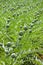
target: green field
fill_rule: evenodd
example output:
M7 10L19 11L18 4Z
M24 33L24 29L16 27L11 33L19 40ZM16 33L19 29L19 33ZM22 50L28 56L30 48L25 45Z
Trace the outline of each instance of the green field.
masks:
M43 65L43 0L0 0L0 65Z

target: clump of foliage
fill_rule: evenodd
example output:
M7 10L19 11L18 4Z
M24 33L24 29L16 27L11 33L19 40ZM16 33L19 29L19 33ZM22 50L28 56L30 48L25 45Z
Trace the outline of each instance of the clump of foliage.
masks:
M0 0L0 65L43 65L43 0L18 0L20 1L16 0Z

